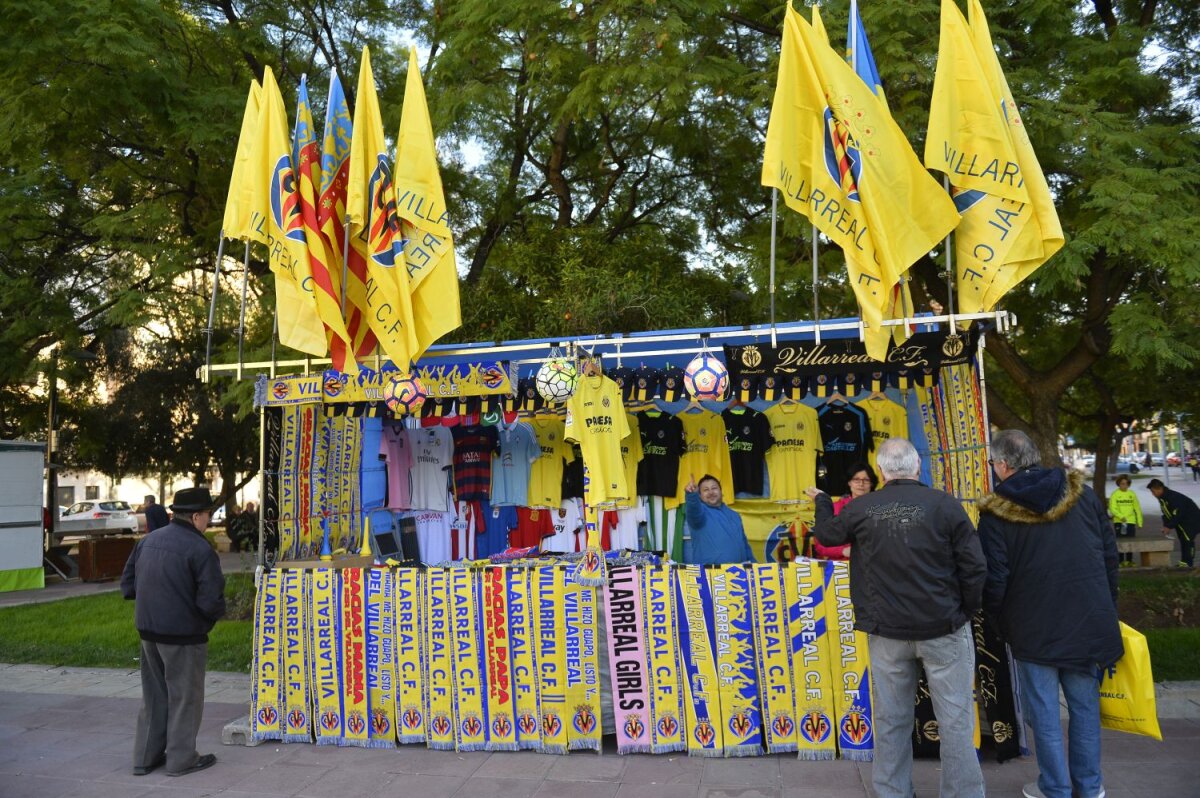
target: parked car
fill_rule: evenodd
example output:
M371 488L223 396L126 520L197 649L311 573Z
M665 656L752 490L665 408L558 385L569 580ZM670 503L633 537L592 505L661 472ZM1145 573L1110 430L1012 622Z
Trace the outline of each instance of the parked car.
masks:
M1169 452L1166 457L1167 465L1170 466L1181 466L1183 461L1179 453L1177 452Z
M88 500L75 503L66 509L59 518L56 527L60 532L71 533L84 533L96 531L104 531L136 533L138 529L138 521L128 503L118 500Z
M1109 474L1118 474L1122 473L1137 474L1141 468L1127 457L1122 456L1117 458L1115 469L1109 469ZM1076 461L1075 467L1083 471L1088 474L1093 474L1095 469L1095 456L1086 456Z

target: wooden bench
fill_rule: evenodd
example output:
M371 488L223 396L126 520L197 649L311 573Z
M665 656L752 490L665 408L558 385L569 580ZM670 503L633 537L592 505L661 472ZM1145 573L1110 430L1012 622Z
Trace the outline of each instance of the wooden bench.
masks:
M1137 537L1133 538L1117 538L1117 550L1122 553L1134 553L1138 555L1139 565L1146 567L1159 567L1171 565L1171 555L1175 545L1175 540L1161 537L1150 537L1142 538Z

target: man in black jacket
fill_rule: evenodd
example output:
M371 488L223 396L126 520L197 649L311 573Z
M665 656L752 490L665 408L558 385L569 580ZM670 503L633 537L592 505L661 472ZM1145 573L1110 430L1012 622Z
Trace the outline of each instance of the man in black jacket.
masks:
M1087 487L1080 472L1040 467L1038 450L1028 436L1014 429L997 434L991 444L991 461L999 484L980 504L979 530L989 568L983 601L989 617L999 618L1002 633L1016 661L1024 718L1033 731L1040 775L1038 782L1026 785L1023 794L1029 798L1097 798L1105 794L1100 764L1099 690L1102 672L1124 654L1116 611L1118 560L1114 531L1101 500ZM1069 716L1069 750L1064 757L1059 701L1060 686L1066 699Z
M1164 536L1173 530L1179 539L1181 556L1179 566L1194 567L1195 537L1200 530L1200 507L1189 497L1177 491L1167 488L1161 480L1154 478L1146 485L1150 491L1159 501L1162 512Z
M217 555L202 533L208 524L213 501L207 488L189 488L178 491L172 504L173 521L138 541L125 567L120 588L126 599L135 599L135 625L141 639L141 672L143 703L136 726L133 774L142 776L165 764L168 775L178 776L204 769L216 762L215 754L198 754L195 744L203 713L208 633L225 612L224 581Z
M924 486L918 480L920 461L914 446L902 438L890 438L881 444L876 461L886 483L882 489L854 499L835 518L830 497L813 487L808 490L816 505L814 536L824 547L851 544L850 581L856 628L868 633L876 743L872 777L878 798L909 798L913 795L911 734L918 677L924 664L939 729L942 768L940 796L982 798L985 786L974 746L974 641L970 620L979 607L986 570L978 536L960 503L946 493Z

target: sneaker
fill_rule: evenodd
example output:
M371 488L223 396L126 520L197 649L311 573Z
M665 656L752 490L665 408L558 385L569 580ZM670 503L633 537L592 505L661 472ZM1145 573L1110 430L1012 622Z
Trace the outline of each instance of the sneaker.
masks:
M1182 561L1177 563L1177 567L1182 568L1190 568L1194 567L1190 564Z
M178 772L168 772L168 775L174 777L182 776L203 770L215 764L217 757L212 754L205 754L200 756L194 764L188 768Z
M135 766L132 772L134 776L143 776L152 772L165 764L165 753L159 755L151 764L144 766Z
M1047 798L1040 789L1036 781L1024 785L1022 791L1023 796L1026 798Z

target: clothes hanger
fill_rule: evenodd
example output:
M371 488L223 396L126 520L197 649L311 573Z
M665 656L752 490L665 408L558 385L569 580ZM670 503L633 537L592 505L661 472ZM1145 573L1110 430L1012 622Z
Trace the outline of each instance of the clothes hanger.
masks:
M834 392L827 397L825 404L827 405L831 405L839 402L843 404L848 404L848 399L839 392L835 390Z

